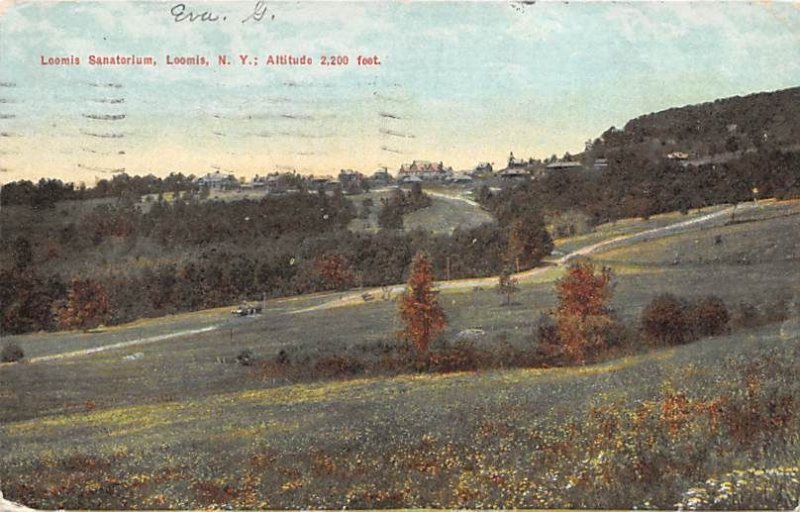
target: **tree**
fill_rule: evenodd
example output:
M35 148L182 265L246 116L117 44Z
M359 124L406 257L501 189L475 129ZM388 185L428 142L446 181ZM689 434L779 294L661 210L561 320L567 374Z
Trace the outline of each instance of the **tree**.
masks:
M314 265L314 271L316 275L320 277L326 289L344 290L352 286L354 282L354 274L348 261L344 256L337 254L327 254L316 258Z
M497 292L505 297L505 305L510 305L513 294L519 291L518 280L512 275L508 269L504 269L498 278Z
M437 300L437 292L433 288L433 271L429 258L424 252L420 251L415 256L412 263L406 291L401 295L399 305L399 314L407 326L397 334L404 339L411 340L420 358L427 354L430 343L447 325L447 320L444 312Z
M110 313L108 293L100 283L91 279L73 279L68 294L66 302L58 311L59 323L62 328L73 329L79 328L86 331L94 328L108 320Z
M589 260L575 262L570 265L565 276L556 282L556 289L558 300L556 315L557 330L564 354L576 363L583 364L593 354L608 348L608 332L613 323L609 304L613 294L613 272L605 266L598 270Z
M544 256L550 254L553 248L552 240L545 227L543 217L537 212L513 220L508 229L508 244L507 255L509 262L517 264L521 267L528 268L538 264Z
M689 310L688 316L695 334L699 336L713 336L723 334L727 329L730 318L728 310L724 302L717 296L710 295L697 301Z
M646 339L651 343L658 345L677 345L687 342L690 334L690 324L687 314L687 305L671 294L665 293L654 298L642 311L641 322L642 331Z

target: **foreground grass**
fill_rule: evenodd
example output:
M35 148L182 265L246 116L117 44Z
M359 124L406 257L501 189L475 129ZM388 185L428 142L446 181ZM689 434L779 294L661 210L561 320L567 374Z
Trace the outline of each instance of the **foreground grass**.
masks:
M689 489L707 480L739 471L791 466L796 462L800 424L797 415L758 417L771 431L745 435L727 403L753 405L736 394L751 388L764 400L790 400L800 392L792 376L800 351L800 333L784 334L776 326L583 368L502 371L483 373L402 376L389 379L359 379L246 390L149 405L122 406L9 423L2 427L4 450L0 472L8 496L39 507L99 507L126 508L231 506L249 508L442 506L447 507L624 507L652 505L667 508L690 498ZM770 495L766 502L745 502L771 508L791 505L800 488L788 478L781 482L785 495ZM713 428L702 406L712 402L723 412ZM686 404L673 415L664 407L682 396Z

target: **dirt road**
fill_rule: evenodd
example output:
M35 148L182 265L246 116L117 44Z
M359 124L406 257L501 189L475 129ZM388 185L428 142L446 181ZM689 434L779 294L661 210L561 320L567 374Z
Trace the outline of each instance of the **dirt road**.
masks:
M32 363L51 361L88 355L105 351L158 342L174 338L199 334L212 331L218 329L219 325L215 325L198 329L188 330L183 330L161 335L136 339L80 350L32 358L27 362Z
M650 240L686 231L696 226L730 215L733 211L742 212L755 206L749 203L748 204L735 206L680 222L632 234L622 235L581 248L562 256L554 261L555 267L563 266L576 257L587 256L598 251ZM397 284L387 288L379 288L367 289L356 292L349 292L321 304L289 312L290 315L365 303L369 300L380 298L387 292L394 296L405 291L405 284ZM490 287L496 285L497 277L489 277L453 280L447 281L437 281L436 285L440 290L467 289L478 287ZM550 270L553 266L541 266L513 275L520 282L530 281ZM470 200L441 194L434 194L440 196L455 200Z

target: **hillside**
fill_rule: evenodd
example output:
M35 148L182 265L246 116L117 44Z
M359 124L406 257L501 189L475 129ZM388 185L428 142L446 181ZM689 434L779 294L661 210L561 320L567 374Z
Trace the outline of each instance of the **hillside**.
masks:
M139 322L96 333L43 333L10 338L40 361L1 367L0 428L0 472L6 498L41 508L195 508L231 506L235 508L540 507L671 508L677 503L726 508L793 508L798 497L797 438L800 422L792 401L797 398L796 362L800 356L800 330L790 321L743 328L739 322L750 306L765 316L787 297L800 297L800 276L795 271L800 253L797 231L798 202L768 203L743 211L733 223L727 214L659 238L647 239L648 230L666 225L668 217L631 221L598 232L611 241L621 233L643 235L632 244L608 247L593 258L613 266L618 278L612 307L632 326L646 303L663 291L690 298L716 293L730 306L735 331L685 346L641 353L587 367L387 376L363 373L344 379L293 382L261 375L257 367L237 365L234 356L245 348L268 360L285 350L292 360L312 362L330 354L378 354L395 340L396 304L375 299L332 309L312 308L336 300L339 293L269 301L262 316L234 319L226 308ZM554 305L553 281L560 274L554 272L522 283L514 304L506 307L491 287L442 287L441 301L450 320L447 340L469 328L486 332L480 342L492 347L530 344L533 318ZM58 354L138 339L147 342L61 359ZM595 237L561 244L575 249L604 240ZM734 488L726 492L719 486L730 479Z
M765 92L716 100L712 102L673 108L640 116L627 122L622 130L611 128L602 135L602 141L594 152L613 152L623 146L637 146L663 156L675 151L687 153L690 158L700 158L723 153L733 153L757 149L776 149L796 147L800 140L800 87L770 92Z
M420 229L437 234L451 234L456 228L469 229L493 222L493 217L478 205L462 198L441 193L432 193L426 189L426 193L431 199L431 205L403 216L403 230L408 231ZM367 209L369 215L360 215L351 221L348 228L356 232L377 233L380 228L378 224L378 213L381 207L381 199L388 197L390 191L384 190L352 196L351 201L362 210L364 200L372 201L373 206Z

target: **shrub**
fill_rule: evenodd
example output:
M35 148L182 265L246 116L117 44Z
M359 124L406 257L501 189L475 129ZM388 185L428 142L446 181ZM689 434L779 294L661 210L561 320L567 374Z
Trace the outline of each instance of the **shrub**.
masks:
M557 325L551 316L543 313L538 318L535 325L535 334L536 338L535 341L540 345L559 345Z
M481 361L481 354L471 345L461 346L441 349L431 353L427 362L429 372L445 373L463 371L473 371L482 366Z
M285 349L281 349L277 355L276 354L275 360L276 364L283 365L287 365L291 362L290 361L289 355Z
M109 319L111 312L109 296L104 286L96 280L90 279L73 279L67 300L63 306L56 309L59 319L60 327L68 329L80 329L87 331L97 327Z
M641 329L648 342L657 345L678 345L690 341L690 323L686 311L686 304L671 294L662 294L653 299L644 309L641 316Z
M727 307L720 298L712 295L704 298L692 305L689 312L689 317L694 333L698 336L715 336L726 332L730 318Z
M506 306L511 305L513 295L519 291L518 283L518 279L512 276L511 272L507 269L504 269L498 278L497 293L505 297L505 301L504 302Z
M236 359L239 364L243 366L248 366L252 365L255 361L255 357L252 351L248 349L243 349L236 357Z
M5 362L16 362L20 361L24 359L24 353L21 347L14 343L10 343L5 345L0 353L0 361Z
M322 358L314 364L314 369L316 376L324 378L337 378L353 376L364 372L365 368L363 363L352 357L335 355Z

